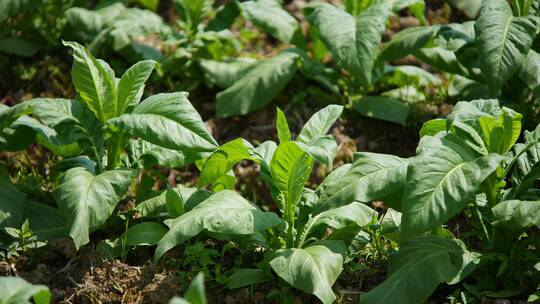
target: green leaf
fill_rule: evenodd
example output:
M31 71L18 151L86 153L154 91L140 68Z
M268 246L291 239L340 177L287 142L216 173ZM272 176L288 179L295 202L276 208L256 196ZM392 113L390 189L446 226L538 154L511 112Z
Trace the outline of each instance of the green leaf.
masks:
M393 35L390 41L385 45L378 58L381 61L393 61L404 57L424 47L434 38L440 27L436 25L434 26L429 26L413 27L405 29Z
M301 142L296 142L297 145L312 156L314 158L326 166L331 170L333 165L333 161L337 152L338 145L335 139L332 135L327 135L325 136L320 136L316 138L305 144Z
M235 289L267 282L272 280L273 276L269 273L261 269L238 268L234 272L234 273L227 278L227 287L230 289Z
M108 171L99 175L94 175L85 168L78 167L68 170L62 178L62 183L54 192L56 201L70 228L69 234L75 242L77 249L89 242L89 234L94 231L100 228L111 215L119 201L128 189L133 177L133 171L125 169Z
M45 98L32 99L33 114L38 120L56 131L49 130L39 125L34 124L28 125L39 133L51 144L68 144L76 141L77 144L86 150L91 152L95 159L99 162L104 153L104 136L102 126L91 110L78 100ZM56 151L50 145L44 144L56 153L66 156L66 153L60 153L63 151ZM64 138L54 138L56 133L62 134Z
M28 219L32 233L37 236L39 240L49 240L68 236L69 229L63 216L59 210L46 204L29 201L25 204L25 208L23 218Z
M316 204L315 213L336 208L350 203L356 201L367 203L376 200L383 200L390 195L397 192L401 192L405 182L408 160L390 155L371 153L365 152L355 154L356 159L353 164L336 178L331 175L316 190L319 198ZM388 200L385 203L400 211L401 202Z
M187 30L196 31L201 22L203 17L207 15L211 9L212 1L206 0L175 0L175 2L183 19L187 26Z
M0 166L0 229L6 227L20 227L23 220L23 215L27 200L26 194L20 191L12 182L6 169L2 166Z
M497 96L500 90L505 83L518 69L528 53L534 38L538 32L539 21L537 16L518 17L514 17L510 5L504 0L493 0L489 1L484 1L482 7L479 17L475 25L475 29L477 38L476 42L481 61L481 69L487 80L490 94L493 97Z
M146 141L138 139L139 140L130 140L129 147L130 156L136 161L141 161L144 167L148 168L156 164L171 168L180 168L197 159L192 159L181 151L164 148Z
M7 304L23 304L27 303L44 304L49 304L51 301L51 294L47 286L43 285L34 285L29 283L23 279L18 277L0 277L0 298L0 303ZM33 302L28 301L32 297Z
M257 61L251 58L240 58L222 62L213 60L203 59L199 60L199 64L204 73L206 81L211 84L223 88L227 88L233 86L237 79L241 78L243 74L247 73L247 71L253 67Z
M250 143L243 139L239 138L232 141L228 142L221 146L215 151L211 155L205 162L202 168L199 183L199 188L212 183L224 176L239 162L245 159L249 160L253 159L249 151L253 148Z
M540 228L540 201L530 201L510 200L508 201L504 201L498 204L494 207L492 209L494 215L497 220L497 224L501 224L505 227L518 231L529 226L534 225L538 228Z
M20 117L30 114L33 112L32 106L32 102L26 101L28 102L23 102L15 105L11 107L6 106L2 104L0 106L0 130L10 126L14 122Z
M532 92L536 100L540 100L540 54L530 49L529 52L523 62L518 72L519 78L524 81Z
M314 113L304 126L301 131L296 140L303 143L307 143L318 137L326 135L329 131L331 127L337 120L341 115L343 111L343 106L337 105L330 105Z
M204 280L204 273L201 272L193 279L188 288L184 296L186 300L193 304L206 304L207 302L205 293Z
M210 20L207 26L206 30L218 32L230 28L240 14L240 7L236 1L232 1L224 4L220 6L217 10L214 19Z
M279 251L276 257L270 261L271 268L284 280L291 285L296 288L315 295L325 304L329 304L333 303L336 297L332 290L332 286L341 272L346 249L344 243L340 241L323 241L302 249L298 248L292 248Z
M309 233L313 231L318 227L322 226L331 227L335 229L343 229L350 225L355 225L359 227L363 227L373 222L373 220L377 218L377 212L363 203L357 202L352 202L352 203L339 207L327 210L316 215L308 221L308 222L303 228L302 234L309 236ZM298 247L303 247L299 245Z
M454 74L457 74L476 80L484 81L483 80L484 75L477 75L472 71L459 62L454 52L445 49L440 47L434 47L430 48L423 48L414 52L414 56L433 67L442 71Z
M402 242L419 234L433 229L447 221L463 209L469 201L473 199L480 190L481 185L485 179L497 169L504 157L498 154L492 154L479 156L465 141L467 140L451 133L443 137L435 137L423 136L418 155L410 161L407 173L407 182L404 190L402 212Z
M29 57L33 56L40 51L42 47L38 44L20 37L16 36L7 36L9 37L4 37L0 39L0 51L18 56L25 57Z
M127 231L126 235L121 237L121 239L125 237L126 245L135 246L152 246L156 245L163 236L167 233L167 229L161 224L152 222L143 222L130 227Z
M409 113L409 109L408 105L401 101L392 97L376 96L365 96L353 105L353 109L366 116L384 120L400 124L405 126Z
M276 97L292 78L297 70L296 62L299 54L289 51L284 51L278 55L269 59L262 60L256 63L250 68L229 88L217 94L216 98L217 106L217 115L220 117L228 117L238 115L244 115L260 108L269 103L272 99Z
M184 207L185 203L183 199L182 194L177 191L169 186L167 186L166 194L165 198L166 202L166 208L170 216L174 218L177 217L181 216L185 212Z
M65 42L64 40L63 44L73 49L73 55L74 59L71 74L73 83L80 97L95 114L102 123L108 119L115 116L117 109L115 101L116 95L116 90L114 80L107 71L105 67L99 62L94 57L88 50L81 45L75 42Z
M401 246L398 252L391 259L389 267L389 278L366 294L361 296L361 303L370 304L374 303L381 304L394 303L397 298L400 303L407 304L424 303L441 282L456 283L472 271L479 262L479 255L473 252L469 252L461 241L452 239L446 239L435 236L423 236L415 239Z
M449 0L449 3L453 6L459 10L463 12L470 18L476 18L480 10L482 2L482 0Z
M394 12L398 12L403 9L408 8L415 17L419 19L422 26L426 22L424 14L425 14L425 4L424 0L394 0L393 7Z
M282 194L288 207L294 209L300 198L303 192L304 186L310 175L313 163L313 160L310 155L305 152L294 142L284 142L278 146L270 163L270 169L273 182L274 185Z
M118 90L116 100L116 111L115 116L119 116L128 112L139 103L143 93L145 83L150 76L155 66L156 62L151 60L145 60L137 63L130 67L122 76L118 84Z
M147 98L136 107L131 114L125 114L110 120L108 122L120 129L151 143L165 148L184 151L212 151L217 147L217 143L208 132L200 116L191 104L187 98L187 93L183 92L178 92L174 93L164 93L151 96Z
M298 21L286 11L282 9L279 1L273 0L258 0L254 1L240 2L244 17L255 25L279 40L285 43L292 43L299 47L305 47L305 39L303 35Z
M372 5L356 17L353 16L344 11L329 4L320 4L316 6L313 12L310 16L311 21L319 30L320 37L332 55L337 64L342 68L350 72L352 75L360 80L365 87L371 85L372 71L380 50L380 44L387 20L393 13L390 1L381 1Z
M285 114L277 106L276 111L276 127L278 135L278 138L281 144L282 143L287 141L291 141L291 135Z
M259 234L268 228L282 223L275 213L261 211L254 205L249 202L233 191L228 190L224 190L214 194L196 206L190 211L177 218L165 223L171 228L159 242L155 254L155 260L157 261L162 257L164 253L176 246L206 230L213 233L235 235L244 235Z

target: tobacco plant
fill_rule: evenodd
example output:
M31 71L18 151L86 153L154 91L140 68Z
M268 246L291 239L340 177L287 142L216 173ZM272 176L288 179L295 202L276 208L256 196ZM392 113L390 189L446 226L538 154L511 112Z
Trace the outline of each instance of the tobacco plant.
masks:
M271 269L286 282L296 288L315 295L324 303L332 303L336 298L331 287L342 271L344 262L351 260L369 241L369 225L377 222L377 212L359 201L371 201L376 195L391 196L394 188L381 189L372 184L386 175L380 171L381 166L391 171L402 167L406 161L393 156L376 156L370 153L359 153L354 164L342 166L335 170L314 190L305 187L315 161L331 168L337 145L334 138L326 133L344 109L340 106L331 105L314 114L293 141L284 113L278 109L276 124L279 142L267 141L255 147L243 139L236 139L221 146L206 159L200 163L201 173L198 190L180 200L185 203L180 216L164 221L170 229L159 242L155 254L156 261L172 248L204 232L213 238L230 240L258 247L265 256L260 268L238 268L229 278L227 284L231 289L266 282L272 278ZM235 184L230 182L232 167L241 160L251 160L259 165L261 178L268 186L279 209L279 213L264 211L231 189ZM354 186L366 190L357 192L358 196L350 195ZM350 182L349 188L344 188L342 183L345 179ZM209 185L216 193L201 188Z
M34 141L44 146L57 157L51 168L56 177L50 181L54 188L52 202L46 203L33 201L13 184L5 167L0 167L1 198L0 227L20 227L23 220L28 219L31 231L43 240L70 235L78 249L89 242L89 234L104 225L128 190L139 170L149 158L154 163L179 166L194 161L217 148L217 144L207 130L199 115L188 100L185 92L166 93L150 96L141 102L145 82L153 71L155 61L142 61L129 68L121 78L116 78L114 72L107 63L94 57L86 48L74 42L64 42L73 52L74 59L71 74L77 94L76 99L38 98L23 102L11 107L4 106L0 107L0 150L17 151L25 148ZM147 223L141 223L136 231L145 231Z
M401 182L399 194L395 200L383 200L387 206L401 213L399 231L400 250L390 260L388 280L360 298L362 303L392 303L398 297L401 303L419 303L424 301L440 283L456 284L465 279L478 279L476 296L506 297L537 289L531 282L538 282L538 273L533 270L540 254L537 246L539 241L535 231L540 227L538 193L535 183L538 177L538 148L540 144L540 128L524 133L524 143L516 143L521 134L521 121L522 115L508 108L500 107L497 100L477 100L469 102L459 102L447 119L436 119L425 123L420 133L422 137L417 150L417 155L409 160L405 170L398 171L379 182L395 188L397 179ZM452 224L451 220L461 214L467 219L469 227L462 227Z

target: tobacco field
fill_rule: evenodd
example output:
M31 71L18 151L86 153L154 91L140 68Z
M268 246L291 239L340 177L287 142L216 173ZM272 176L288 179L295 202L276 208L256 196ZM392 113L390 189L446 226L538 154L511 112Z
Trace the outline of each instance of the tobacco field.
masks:
M232 303L489 304L540 303L540 0L0 0L0 304L151 303L181 304Z

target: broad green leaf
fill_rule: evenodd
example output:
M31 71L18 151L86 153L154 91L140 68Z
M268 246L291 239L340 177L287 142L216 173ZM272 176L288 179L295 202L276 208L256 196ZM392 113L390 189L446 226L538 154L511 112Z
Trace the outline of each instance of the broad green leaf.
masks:
M304 185L307 181L310 175L313 163L312 157L301 149L295 142L284 142L279 145L276 150L270 164L271 177L274 185L282 194L289 211L293 210L300 199L303 191Z
M196 206L190 211L175 219L166 222L170 229L159 242L155 254L155 261L159 260L165 252L206 230L213 233L235 235L248 235L261 233L268 228L282 223L275 213L261 211L254 205L249 202L233 191L228 190L224 190L214 194Z
M43 203L40 203L29 201L25 204L25 208L23 217L29 221L31 232L41 240L49 240L68 236L69 228L66 224L64 217L58 209Z
M119 51L131 45L132 46L135 39L139 37L145 37L153 34L170 32L170 28L164 24L163 19L157 14L150 11L136 8L128 8L121 11L101 32L107 35L112 41L113 48L115 51ZM89 47L93 50L98 50L101 45L97 36Z
M143 222L130 227L127 231L126 235L123 235L121 238L125 237L126 245L135 246L152 246L156 245L163 236L167 233L167 229L161 224L152 222Z
M492 0L483 2L479 18L475 25L477 39L476 41L478 52L482 54L480 57L482 71L486 78L491 97L496 97L500 90L505 83L519 68L528 53L534 38L538 32L538 26L539 22L538 17L534 16L520 17L514 17L510 5L504 0Z
M11 54L22 57L29 57L33 56L41 50L42 46L29 40L16 36L10 36L6 37L0 38L0 51L6 53Z
M199 64L203 71L207 82L222 88L226 88L230 87L250 69L254 66L257 61L251 58L240 58L229 61L222 62L208 59L200 59Z
M466 205L480 190L482 182L497 169L504 157L498 154L492 154L479 156L466 142L466 140L452 133L442 137L433 137L423 136L418 155L409 162L407 174L407 180L404 191L402 207L402 241L408 240L417 235L435 228L441 225L461 211Z
M483 99L481 100L475 100L468 102L458 102L453 111L447 118L447 129L454 121L462 122L474 128L480 135L487 151L500 153L500 154L508 152L520 136L521 130L521 121L522 115L506 107L500 107L498 100L492 99ZM455 126L460 128L460 125Z
M27 201L26 195L17 188L12 182L6 169L2 166L0 166L0 229L6 227L20 227L23 220L23 215Z
M292 43L299 47L305 47L305 39L302 33L298 21L286 11L281 6L280 2L276 0L257 0L253 1L240 2L244 17L255 25L284 43Z
M23 304L27 303L44 304L49 304L51 301L51 294L48 287L44 285L34 285L29 283L23 279L18 277L11 277L7 276L5 277L0 277L0 303L7 304ZM32 298L33 302L28 299Z
M476 17L480 11L482 0L449 0L449 3L453 6L459 10L463 12L470 18L476 18Z
M530 49L529 52L523 62L518 72L518 75L521 80L523 80L532 92L534 96L537 100L540 100L540 54Z
M381 1L374 4L355 17L340 9L328 4L321 4L316 6L312 14L310 15L312 23L318 28L321 39L332 55L337 64L342 68L350 72L352 75L360 80L364 86L369 86L371 82L373 68L380 51L380 44L387 20L393 13L391 4L387 1Z
M335 138L331 135L324 136L320 136L315 138L308 143L296 142L297 145L312 156L314 158L326 166L331 170L333 165L333 161L337 152L338 147Z
M297 141L304 143L307 143L316 138L320 136L326 135L329 131L331 127L338 119L341 115L343 111L343 106L337 105L329 105L312 115L310 119L305 124L297 138Z
M95 159L99 160L103 155L104 136L102 126L91 110L85 105L79 101L74 99L62 99L40 98L32 100L32 106L35 111L33 114L38 120L47 126L54 129L58 134L65 135L65 139L57 139L51 138L55 134L40 126L32 125L35 130L40 133L52 144L59 142L68 143L74 139L80 147L91 152Z
M454 75L454 79L452 80L448 89L448 93L449 97L458 100L469 100L489 98L489 93L487 85L481 83L464 77L459 75Z
M261 269L240 268L234 271L234 273L227 278L227 287L230 289L242 288L247 286L254 285L270 281L273 279L273 276L269 273Z
M115 116L119 116L128 112L139 103L143 93L145 83L151 74L156 62L151 60L145 60L137 63L130 67L122 76L118 84L118 90L116 100L116 111Z
M257 62L250 68L229 88L217 94L216 99L217 105L217 115L221 117L228 117L238 115L244 115L260 108L269 103L287 84L292 78L296 72L297 68L296 63L298 54L288 51L284 51L277 56Z
M382 96L365 96L353 105L353 109L364 115L370 117L384 120L400 124L405 126L409 112L409 108L407 104L395 98Z
M140 161L145 168L151 167L153 165L157 164L171 168L178 168L183 167L189 163L190 163L191 159L183 153L181 151L164 148L146 141L138 139L139 140L131 140L129 144L129 152L134 161Z
M376 200L383 200L391 194L401 191L405 183L408 160L390 155L363 152L355 155L356 159L347 171L341 174L336 179L331 175L327 177L330 181L325 180L317 190L319 198L316 204L315 213L333 209L350 203L356 201L367 203ZM400 202L389 201L384 201L395 209L400 210Z
M435 36L440 27L436 25L430 26L413 27L405 29L393 35L390 41L384 45L384 47L379 56L379 60L384 61L390 61L399 59L413 53L427 45Z
M400 87L408 85L413 85L418 87L433 86L437 86L441 84L441 80L439 78L423 69L415 66L405 65L395 66L389 66L385 67L385 72L386 76L382 79L390 84Z
M474 72L467 68L459 62L454 52L444 49L440 47L433 47L431 48L423 48L418 50L414 52L414 56L433 67L442 71L454 74L458 74L462 76L477 80L483 81L484 74L479 76L474 74Z
M116 95L116 90L114 80L106 70L86 48L75 42L63 42L65 46L72 48L74 61L71 73L73 83L80 97L95 114L102 123L108 119L115 116L117 109L115 101Z
M68 170L62 178L62 183L54 192L56 201L70 228L69 234L74 241L77 249L89 242L89 234L94 231L100 228L111 215L119 201L126 192L133 178L133 171L125 169L108 171L99 175L94 175L84 168L79 167Z
M177 191L169 186L167 186L167 188L165 198L166 203L165 204L167 210L170 216L174 218L178 217L184 214L185 210L184 211L185 203L185 202L182 196L182 194Z
M15 105L11 107L6 106L2 104L0 106L0 130L5 128L9 126L19 118L19 117L27 115L32 113L33 109L32 108L32 103L28 101L27 102L23 102Z
M217 143L208 132L200 116L189 101L185 92L178 92L174 93L164 93L151 96L136 106L131 114L125 114L107 121L118 128L153 144L170 149L184 151L212 151L217 147Z
M512 230L520 230L529 226L534 225L540 229L540 201L530 201L510 200L508 201L503 201L492 208L493 213L498 223Z
M134 209L135 211L140 212L141 218L150 218L163 217L170 218L172 217L167 208L167 191L162 191L162 192L138 204ZM209 197L212 193L204 189L198 190L195 188L186 187L179 185L171 190L175 191L180 196L183 203L184 211L192 209L195 206Z
M408 8L415 17L419 19L422 25L424 25L426 21L425 16L425 4L424 0L393 0L393 9L396 13L403 9Z
M284 113L278 108L276 108L276 128L278 136L279 141L282 143L287 141L291 141L291 134L290 132L288 123Z
M303 228L303 232L302 233L308 236L310 232L318 227L323 226L331 227L335 229L342 229L353 224L359 227L363 227L373 222L373 220L377 218L377 212L363 203L357 202L352 202L352 203L325 211L318 214L311 218Z
M214 19L210 20L205 30L218 32L230 28L240 14L240 7L236 1L232 1L224 4L220 6L217 10Z
M423 236L415 239L401 246L398 252L391 258L389 268L389 276L385 281L369 292L361 296L361 303L372 304L372 303L383 304L395 303L397 298L400 303L409 304L423 303L431 295L438 285L444 282L455 283L471 272L479 264L479 254L467 250L461 241L453 239L445 239L435 236Z
M329 304L333 303L336 297L332 290L332 286L340 274L343 268L343 263L346 250L344 244L340 241L323 241L302 249L298 248L292 248L279 251L276 257L270 261L271 268L284 280L291 285L296 288L315 295L325 304Z
M213 152L205 162L201 170L201 173L199 181L199 188L212 183L224 176L239 162L245 159L249 160L253 159L249 152L253 148L250 143L243 139L239 138L226 143Z
M436 119L430 120L424 123L419 133L420 137L429 136L434 136L438 134L440 132L446 131L447 129L447 123L446 119L438 118Z

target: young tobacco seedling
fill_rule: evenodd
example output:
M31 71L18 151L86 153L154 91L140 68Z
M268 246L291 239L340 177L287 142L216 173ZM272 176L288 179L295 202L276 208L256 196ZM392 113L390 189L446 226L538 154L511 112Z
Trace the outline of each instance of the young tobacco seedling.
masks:
M459 102L447 119L436 119L425 123L420 132L422 138L417 149L417 155L409 160L406 170L400 172L401 189L396 200L386 200L386 204L400 212L401 223L399 230L400 250L391 258L389 278L373 290L361 297L363 303L392 303L398 297L402 303L418 303L426 300L440 283L456 284L472 273L484 274L488 277L478 282L483 294L510 293L516 295L528 290L537 290L533 283L538 281L538 272L531 271L538 260L538 236L528 231L540 228L539 214L540 204L536 182L539 175L540 126L532 132L524 132L524 143L515 144L521 133L521 114L499 105L498 100L475 100L470 102ZM470 235L475 243L481 242L480 246L475 246L475 252L468 250L464 242L454 237L453 233L460 233L459 227L450 232L442 226L463 211L473 227L472 232L466 231L461 235ZM395 179L381 179L382 184L394 185ZM494 277L501 280L503 290Z
M268 140L256 147L241 138L224 144L207 158L202 165L199 187L211 185L216 192L188 207L183 215L166 221L169 231L159 242L155 255L156 262L170 249L205 231L212 237L259 245L265 256L261 269L239 269L229 277L228 285L231 289L268 281L272 278L270 268L285 281L294 287L315 295L324 303L332 303L336 298L331 287L341 273L344 261L353 256L367 243L369 235L365 232L371 224L377 221L377 212L361 202L369 202L375 197L392 196L395 188L378 189L377 181L393 170L403 169L404 160L391 156L376 157L370 153L358 153L354 164L340 167L334 171L314 190L303 187L309 178L315 159L331 169L337 145L333 137L327 133L332 125L339 117L344 108L336 105L330 105L313 115L303 128L294 141L284 115L278 108L276 122L279 144ZM234 187L234 183L227 183L232 167L244 158L259 163L262 179L267 183L280 210L279 214L263 211L232 190L224 189ZM329 235L325 235L328 227L334 228Z
M142 61L129 68L121 78L116 78L113 70L104 61L97 59L84 47L74 42L64 42L73 52L74 61L71 73L77 95L76 99L39 98L20 103L12 107L2 106L0 110L0 149L14 151L23 149L34 140L63 159L54 164L55 169L64 173L60 176L59 185L53 192L57 207L32 202L14 186L5 170L0 170L2 210L1 227L19 227L24 219L28 219L31 228L38 236L46 239L68 235L74 240L77 249L89 242L89 234L101 227L112 214L134 179L135 173L143 157L153 157L158 163L171 164L180 164L200 158L200 154L209 153L219 146L208 132L199 115L188 100L185 92L158 94L147 98L141 102L144 86L154 67L154 61ZM132 153L128 157L125 148L129 146Z

